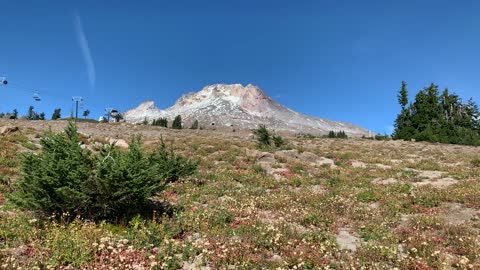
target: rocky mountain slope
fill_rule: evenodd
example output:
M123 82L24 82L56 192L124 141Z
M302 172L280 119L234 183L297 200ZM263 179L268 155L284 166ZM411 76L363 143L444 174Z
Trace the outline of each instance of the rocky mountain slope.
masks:
M198 119L200 126L206 127L245 129L255 128L260 124L264 124L269 128L277 131L301 133L324 134L331 130L338 131L342 130L352 136L368 135L369 131L353 124L332 121L320 118L307 116L294 111L278 103L269 97L258 87L250 84L246 86L239 84L227 85L221 84L207 86L200 91L186 94L179 98L173 106L164 110L157 108L153 101L147 101L134 108L123 113L124 119L131 123L139 123L146 119L150 122L161 117L165 117L171 122L176 115L181 115L185 126Z

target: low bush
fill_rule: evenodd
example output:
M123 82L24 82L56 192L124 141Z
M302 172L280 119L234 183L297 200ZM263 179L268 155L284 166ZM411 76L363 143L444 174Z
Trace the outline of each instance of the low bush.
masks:
M268 148L272 146L277 147L281 147L285 145L286 141L279 135L272 135L270 131L267 129L265 125L259 125L259 127L253 131L256 140L259 147L262 148Z
M39 155L28 153L21 158L21 166L22 176L14 186L14 192L8 196L14 204L23 209L31 210L43 216L68 214L73 217L77 217L95 220L119 220L148 212L149 198L163 190L166 184L176 181L180 178L188 176L195 172L197 163L190 161L168 149L162 141L159 147L151 153L145 153L141 146L141 140L138 136L132 139L128 150L124 151L112 144L104 146L99 153L94 155L89 151L81 148L77 128L73 122L69 122L63 134L48 133L41 139L42 151Z

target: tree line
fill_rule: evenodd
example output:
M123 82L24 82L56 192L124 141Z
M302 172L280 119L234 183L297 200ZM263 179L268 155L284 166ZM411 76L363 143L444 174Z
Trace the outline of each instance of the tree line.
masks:
M392 137L398 139L435 142L455 144L474 145L480 145L480 113L477 105L471 98L464 102L461 97L454 93L451 93L446 87L441 94L437 85L433 84L420 90L416 95L413 103L409 103L408 96L407 84L404 80L397 96L401 109L395 121L395 127Z
M29 107L25 116L23 117L27 120L46 120L46 115L44 112L38 113L35 110L34 106L29 106ZM0 113L0 118L17 119L19 118L19 114L17 109L15 109L11 112L3 113L4 112ZM53 114L52 112L51 120L56 120L61 118L61 109L59 108L55 108ZM84 111L83 112L83 116L85 119L89 116L90 112L88 109Z
M168 121L166 117L160 117L162 118L154 119L151 124L151 125L155 126L168 127ZM181 115L177 115L173 120L171 128L174 129L182 129L185 127L183 127ZM199 128L199 124L198 120L195 120L192 124L190 128L191 129L197 129ZM143 122L144 125L148 125L149 123L147 119L145 118Z

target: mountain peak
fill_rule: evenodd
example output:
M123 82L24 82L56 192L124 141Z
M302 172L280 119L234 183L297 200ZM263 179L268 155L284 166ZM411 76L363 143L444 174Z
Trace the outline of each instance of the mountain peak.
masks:
M137 107L147 109L156 108L155 103L154 101L148 100L143 102Z
M368 130L350 124L332 121L324 119L306 116L289 109L274 101L269 97L257 86L250 84L244 86L240 84L212 84L197 92L192 92L182 95L173 106L164 110L157 109L153 101L145 101L137 107L124 113L124 118L129 122L142 122L146 117L149 122L164 116L171 122L176 115L181 115L186 125L198 119L201 126L209 126L213 124L217 127L235 127L241 129L249 129L256 128L260 124L264 124L268 127L280 131L285 131L318 134L324 134L331 130L338 131L342 130L350 135L359 136L368 134Z

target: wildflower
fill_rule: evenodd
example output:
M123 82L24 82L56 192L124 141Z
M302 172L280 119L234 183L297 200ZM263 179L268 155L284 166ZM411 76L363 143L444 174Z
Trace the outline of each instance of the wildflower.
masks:
M462 257L460 260L460 264L464 265L468 263L469 261L469 259L467 257L463 256Z
M30 219L28 222L31 224L35 223L36 221L37 223L37 219Z

